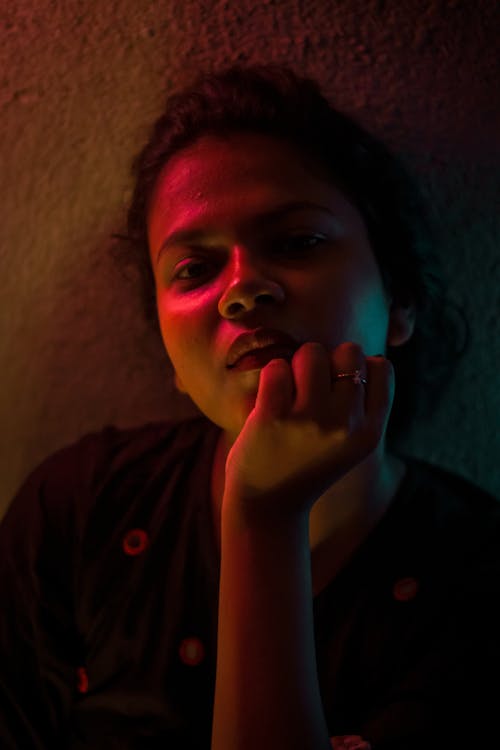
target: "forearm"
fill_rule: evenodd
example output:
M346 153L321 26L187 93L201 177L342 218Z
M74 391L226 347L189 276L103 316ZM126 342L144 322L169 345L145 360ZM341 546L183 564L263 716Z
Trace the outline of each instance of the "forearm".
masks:
M312 602L312 588L307 516L281 523L255 526L243 523L236 512L230 510L222 515L217 665L211 750L331 750L320 694L316 666Z

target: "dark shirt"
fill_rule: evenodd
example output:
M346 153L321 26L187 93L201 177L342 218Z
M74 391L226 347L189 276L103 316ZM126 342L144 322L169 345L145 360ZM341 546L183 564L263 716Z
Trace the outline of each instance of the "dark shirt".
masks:
M202 416L179 423L159 422L127 430L108 425L47 457L24 481L0 525L0 746L3 750L60 748L103 750L209 750L215 681L219 558L212 522L210 496L211 466L220 429ZM345 567L313 601L318 672L322 699L330 735L361 734L377 750L408 750L500 747L498 714L500 661L499 656L500 502L465 479L417 459L400 455L409 469L389 510Z

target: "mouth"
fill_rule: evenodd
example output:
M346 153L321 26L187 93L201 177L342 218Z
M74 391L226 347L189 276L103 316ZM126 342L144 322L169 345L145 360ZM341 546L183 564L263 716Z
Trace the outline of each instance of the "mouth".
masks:
M233 365L227 368L232 371L243 371L262 368L273 359L283 358L290 362L294 353L294 349L289 346L279 345L270 345L265 347L253 350L244 355Z

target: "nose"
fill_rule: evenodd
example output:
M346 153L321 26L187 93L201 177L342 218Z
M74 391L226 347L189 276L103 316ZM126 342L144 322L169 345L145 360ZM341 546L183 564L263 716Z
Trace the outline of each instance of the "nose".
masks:
M242 246L237 246L234 250L228 270L229 280L225 289L219 300L218 306L220 315L227 318L233 318L250 311L260 304L268 304L274 301L282 302L284 298L284 292L283 287L269 276L269 271L265 263L259 262Z

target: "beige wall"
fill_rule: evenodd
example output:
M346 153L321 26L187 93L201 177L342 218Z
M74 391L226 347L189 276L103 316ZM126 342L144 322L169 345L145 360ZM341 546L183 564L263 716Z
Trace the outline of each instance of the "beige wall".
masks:
M238 61L287 62L318 79L341 108L356 114L416 167L443 218L441 252L456 298L464 304L471 323L472 341L458 376L431 424L414 424L405 450L449 468L500 495L498 419L499 415L499 224L495 207L498 201L499 138L498 58L499 6L494 0L434 1L333 0L284 2L172 0L168 2L20 0L2 4L0 52L1 159L0 284L0 350L1 384L0 509L5 508L28 471L55 449L108 423L130 426L168 417L181 418L198 412L173 391L170 367L160 345L142 320L138 297L116 273L106 253L110 233L122 229L124 202L129 192L129 163L162 107L165 92L189 80L195 71Z

